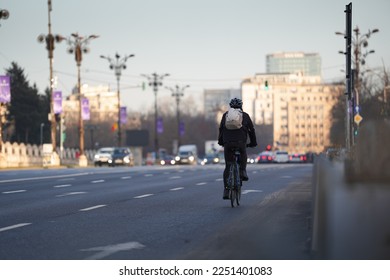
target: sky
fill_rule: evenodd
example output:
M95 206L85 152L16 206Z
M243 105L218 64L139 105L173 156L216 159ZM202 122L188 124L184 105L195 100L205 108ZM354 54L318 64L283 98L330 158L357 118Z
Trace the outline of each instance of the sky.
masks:
M116 53L122 56L135 54L126 61L127 68L122 71L120 80L121 102L128 110L143 111L154 106L154 94L151 88L142 89L141 84L148 81L141 75L168 74L158 92L158 102L175 102L167 87L190 85L184 92L184 100L191 100L197 105L202 104L204 89L220 89L239 88L243 79L266 71L266 55L278 52L296 52L319 53L322 60L322 76L324 83L344 79L345 57L337 52L346 50L344 36L337 36L335 32L345 32L345 6L352 1L330 0L283 0L273 1L249 0L52 0L51 22L53 34L69 37L74 32L82 36L99 35L88 43L90 52L83 55L81 70L81 82L90 86L108 86L116 92L116 77L107 60L100 58L101 54L114 58ZM35 83L42 93L49 85L49 59L45 44L39 43L36 38L41 34L48 35L48 0L0 0L0 9L7 9L10 14L7 20L0 20L0 76L15 62L23 69L31 85ZM358 0L352 2L352 22L354 29L357 25L363 34L378 27L379 31L370 37L368 49L376 52L367 56L367 66L373 69L390 69L390 0ZM77 68L74 56L67 52L68 44L64 41L55 45L53 68L57 81L57 88L67 97L77 82Z

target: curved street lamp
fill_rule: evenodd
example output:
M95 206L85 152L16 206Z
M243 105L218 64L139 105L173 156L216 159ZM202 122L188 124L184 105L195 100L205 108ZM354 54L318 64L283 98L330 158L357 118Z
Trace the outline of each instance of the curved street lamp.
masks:
M80 70L82 59L82 53L88 53L89 49L87 46L90 40L100 37L96 35L92 35L85 37L79 36L78 33L72 33L70 37L66 39L69 46L67 51L71 54L75 53L75 60L77 65L78 71L78 80L77 84L79 99L79 129L80 139L79 137L80 145L80 153L79 162L80 166L85 166L88 164L87 159L84 153L84 125L82 117L82 100L81 85Z
M50 93L50 114L51 130L51 134L52 152L55 159L54 165L59 165L59 158L56 152L56 121L54 109L53 88L54 90L53 66L53 55L55 47L55 42L59 43L66 38L57 34L53 36L51 29L51 18L50 13L52 9L50 1L48 3L48 35L40 34L37 39L39 43L46 43L46 49L48 50L49 66L49 72L50 78L49 76L50 85L49 89Z
M175 88L169 87L165 87L168 89L172 92L172 97L175 97L177 106L176 105L177 113L177 130L178 144L178 148L180 145L180 111L179 106L181 97L185 96L184 95L184 91L185 89L190 87L191 86L187 85L181 87L178 85L176 85Z
M124 56L123 58L120 58L120 54L116 53L115 58L115 60L110 57L101 55L100 57L107 60L110 64L110 69L114 69L117 80L117 98L118 106L117 104L118 110L118 118L117 122L118 130L118 146L121 146L121 122L120 101L120 81L121 73L122 69L126 69L126 64L125 64L128 58L133 57L134 57L134 54Z

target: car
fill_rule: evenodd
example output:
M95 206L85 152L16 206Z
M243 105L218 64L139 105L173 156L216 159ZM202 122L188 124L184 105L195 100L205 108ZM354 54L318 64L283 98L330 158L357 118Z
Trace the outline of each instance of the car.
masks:
M165 156L164 154L160 160L160 165L164 166L165 165L175 165L176 163L174 156L165 154Z
M107 162L111 159L111 155L114 149L113 147L102 147L104 148L100 148L94 156L94 165L97 166L108 165L109 163Z
M289 162L292 163L305 163L307 159L307 158L305 154L295 153L294 154L290 154L289 157Z
M134 160L133 155L129 147L115 147L111 153L111 157L108 161L109 166L113 167L118 165L129 166L134 166Z
M289 156L287 151L279 150L278 150L274 152L274 159L273 159L275 163L287 163L289 160Z
M260 153L257 158L257 163L272 163L273 161L274 156L272 152L268 151L264 151Z
M209 164L216 164L220 163L220 159L218 155L219 154L208 154L207 156L206 154L201 163L202 165Z

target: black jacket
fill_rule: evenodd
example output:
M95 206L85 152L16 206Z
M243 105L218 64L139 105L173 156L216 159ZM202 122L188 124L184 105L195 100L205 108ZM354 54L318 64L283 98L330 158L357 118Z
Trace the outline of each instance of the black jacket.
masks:
M253 147L257 146L257 143L255 131L252 121L247 113L243 112L243 116L242 127L239 129L234 130L230 130L225 127L225 120L227 112L225 112L222 117L219 129L218 144L222 146L228 142L242 142L247 143L247 139L249 134L249 142L248 146Z

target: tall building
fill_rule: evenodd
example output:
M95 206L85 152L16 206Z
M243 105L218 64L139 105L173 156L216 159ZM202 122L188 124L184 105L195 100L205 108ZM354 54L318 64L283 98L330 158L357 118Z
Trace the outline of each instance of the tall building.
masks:
M343 92L343 85L322 84L320 76L305 76L300 73L292 74L283 73L279 74L267 74L258 74L243 81L241 87L243 103L243 108L251 117L253 122L257 125L272 125L273 129L273 145L275 149L286 150L291 153L296 152L322 152L326 147L330 145L330 130L332 122L331 111L334 106Z
M266 73L289 73L293 74L296 73L300 73L305 76L321 76L321 56L317 53L290 52L281 52L279 53L268 54L266 57Z

